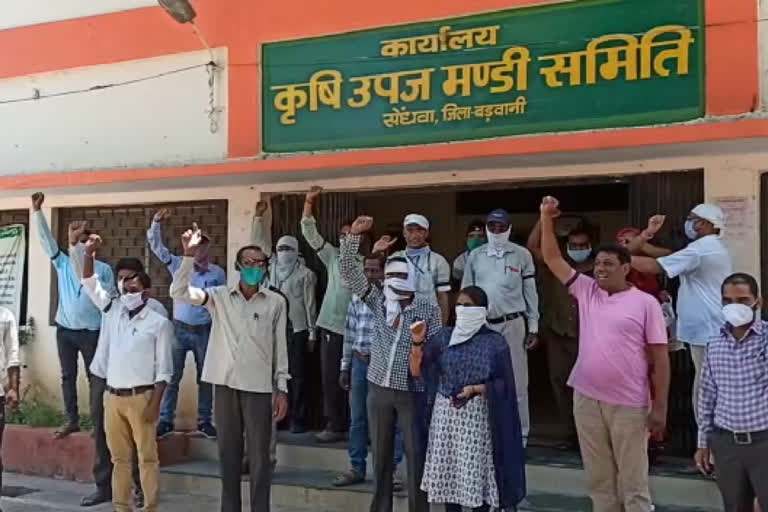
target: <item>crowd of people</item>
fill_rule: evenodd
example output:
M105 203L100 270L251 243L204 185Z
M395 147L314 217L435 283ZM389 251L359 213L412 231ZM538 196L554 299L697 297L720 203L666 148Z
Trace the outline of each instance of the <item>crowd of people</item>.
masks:
M595 512L650 512L648 442L663 438L667 421L671 350L689 347L696 375L691 394L699 429L696 467L709 476L715 471L727 512L747 512L768 497L768 328L760 317L762 302L755 277L733 272L730 253L722 238L726 218L716 205L698 204L684 221L687 247L673 252L655 240L666 218L653 215L645 229L623 228L612 243L598 245L586 223L562 229L558 199L543 197L539 217L525 247L511 242L512 216L501 208L468 225L465 250L452 263L430 248L430 220L416 213L404 216L402 235L374 236L374 218L363 216L338 226L338 245L322 237L313 213L323 191L315 186L307 193L299 231L325 267L328 282L318 309L316 274L305 263L297 237L282 234L273 246L267 203L257 203L250 244L239 249L234 263L240 279L228 286L224 270L210 261L211 238L195 224L182 235L183 254L172 254L163 241L162 227L172 211L158 210L147 232L148 246L172 276L173 317L151 294L152 282L139 259L122 259L112 268L96 258L104 242L81 221L70 224L67 251L57 246L42 212L43 193L32 195L32 218L58 276L57 342L67 423L55 433L59 439L79 430L76 385L79 354L88 373L96 455L94 465L95 493L83 499L83 507L111 501L116 511L157 510L159 464L157 441L173 434L178 392L188 351L193 354L197 369L199 434L217 440L222 484L221 512L240 512L242 467L250 474L250 510L270 511L270 483L276 463L276 427L285 418L294 434L308 430L307 367L311 352L320 351L325 428L314 437L323 444L348 439L350 468L332 482L341 487L365 481L369 443L372 452L374 491L370 512L392 512L394 490L407 487L409 512L428 512L430 503L445 504L447 510L516 510L526 495L525 452L530 430L527 351L545 346L553 395L565 429L562 447L580 450ZM10 380L0 401L13 408L19 401L19 352L14 315L0 308L0 361ZM405 483L394 476L404 456L407 466ZM676 277L680 284L675 301L667 283ZM400 236L407 247L394 250Z

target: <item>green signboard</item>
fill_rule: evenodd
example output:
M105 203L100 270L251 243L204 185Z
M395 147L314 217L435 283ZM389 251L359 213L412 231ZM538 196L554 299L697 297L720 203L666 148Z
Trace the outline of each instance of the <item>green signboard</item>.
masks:
M703 0L578 0L570 2L301 40L265 44L263 48L263 145L265 152L286 152L408 145L534 133L644 125L687 120L704 116L704 59Z

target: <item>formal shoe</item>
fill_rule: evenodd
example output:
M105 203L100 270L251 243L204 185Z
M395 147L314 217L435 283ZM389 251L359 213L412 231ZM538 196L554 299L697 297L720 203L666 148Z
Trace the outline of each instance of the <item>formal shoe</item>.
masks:
M292 423L289 428L290 432L294 434L301 434L306 432L306 428L299 424L296 424Z
M61 439L65 438L71 434L81 431L79 424L75 423L68 423L57 430L54 435L56 439Z
M241 474L246 475L250 473L250 469L248 460L244 457L241 462Z
M135 489L134 492L134 503L135 507L137 510L141 510L144 508L145 500L144 494L142 490L140 489Z
M202 422L198 424L197 433L201 435L207 439L217 439L217 431L213 424L209 422Z
M323 431L315 435L315 440L320 443L331 443L343 441L347 438L343 432L335 432L324 430Z
M156 433L157 431L157 439L160 440L164 439L174 434L174 425L168 422L162 421L158 423Z
M346 471L338 476L336 478L331 484L336 487L342 487L362 483L365 479L363 475L359 472L353 469L349 469L351 470Z
M81 502L81 507L90 507L105 503L111 502L112 498L108 495L100 491L96 492L83 498Z

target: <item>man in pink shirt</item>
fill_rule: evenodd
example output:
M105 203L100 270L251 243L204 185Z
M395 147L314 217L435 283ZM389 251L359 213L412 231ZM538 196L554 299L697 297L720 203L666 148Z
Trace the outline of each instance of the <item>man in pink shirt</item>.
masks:
M667 402L670 374L665 321L658 301L652 296L637 289L627 282L631 258L626 249L615 245L602 246L595 250L594 279L574 271L561 254L554 232L554 220L560 213L558 201L548 195L541 203L542 254L545 262L553 274L566 285L579 304L579 349L578 358L569 380L569 385L574 388L574 415L594 512L650 512L652 508L649 492L647 446L649 433L655 435L664 431L667 413ZM655 391L654 403L649 400L651 385Z

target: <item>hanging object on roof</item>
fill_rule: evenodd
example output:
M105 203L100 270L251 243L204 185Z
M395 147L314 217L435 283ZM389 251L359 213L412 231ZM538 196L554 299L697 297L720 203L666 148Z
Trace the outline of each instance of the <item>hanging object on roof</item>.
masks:
M188 0L158 0L159 5L163 7L178 23L190 23L196 18L196 12Z

